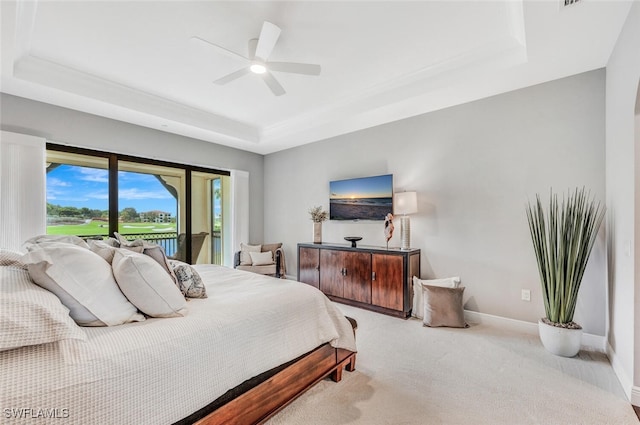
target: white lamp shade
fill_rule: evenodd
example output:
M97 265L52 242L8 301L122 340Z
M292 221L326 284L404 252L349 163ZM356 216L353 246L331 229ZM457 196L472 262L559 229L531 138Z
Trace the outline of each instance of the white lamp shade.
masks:
M394 208L395 214L413 214L418 212L417 203L417 194L414 190L409 192L402 192L394 194Z

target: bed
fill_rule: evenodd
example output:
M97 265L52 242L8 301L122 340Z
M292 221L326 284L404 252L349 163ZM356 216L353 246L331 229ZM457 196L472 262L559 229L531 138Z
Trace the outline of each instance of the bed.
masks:
M309 285L211 265L195 266L205 284L208 298L187 300L188 313L184 317L158 318L106 327L80 327L83 338L70 337L59 341L0 351L0 416L6 423L141 424L178 424L261 423L315 383L327 377L339 381L344 368L354 370L356 352L354 326L322 293ZM28 279L28 273L16 266L0 266L0 283L5 289L12 280Z

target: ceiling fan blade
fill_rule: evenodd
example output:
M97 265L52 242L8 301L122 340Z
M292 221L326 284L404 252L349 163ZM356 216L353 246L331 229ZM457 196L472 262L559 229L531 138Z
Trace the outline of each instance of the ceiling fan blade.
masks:
M263 79L267 85L271 90L275 96L280 96L286 93L284 89L271 73L268 71L261 75Z
M320 75L321 71L321 66L314 64L297 63L289 62L268 62L267 65L269 70L283 72L300 74L309 75Z
M215 84L222 85L226 84L236 79L237 79L246 74L250 71L249 67L246 67L239 70L220 78L214 81Z
M228 56L231 56L235 58L241 58L248 61L251 59L242 55L226 48L208 41L200 37L196 36L192 36L189 40L202 46L211 47Z
M255 54L255 58L261 59L262 61L266 61L271 53L279 37L281 30L279 27L267 21L265 21L262 28L256 49Z
M255 39L250 39L248 43L248 47L249 59L254 61L258 39L254 38Z

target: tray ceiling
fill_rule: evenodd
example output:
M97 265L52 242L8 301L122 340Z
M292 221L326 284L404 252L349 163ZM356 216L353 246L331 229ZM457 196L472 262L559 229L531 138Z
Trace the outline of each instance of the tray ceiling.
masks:
M585 0L565 8L557 1L507 1L374 1L209 2L173 1L72 2L68 1L2 2L2 92L264 154L605 66L632 2ZM247 65L232 55L193 40L196 36L245 55L249 39L258 37L264 20L276 24L283 30L269 60L314 63L322 65L320 77L272 72L286 90L286 95L275 97L258 76L249 74L221 87L212 81Z

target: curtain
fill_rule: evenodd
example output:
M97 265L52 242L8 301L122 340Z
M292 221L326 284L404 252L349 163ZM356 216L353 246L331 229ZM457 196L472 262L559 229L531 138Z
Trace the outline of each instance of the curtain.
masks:
M46 147L46 139L22 134L2 131L0 135L0 247L23 251L21 247L26 239L46 233L46 174L45 169Z
M240 242L248 243L249 233L249 172L237 170L232 170L230 175L231 179L231 235L232 233L231 246L234 249L226 249L225 254L224 265L233 267L233 258L236 251L240 250Z

